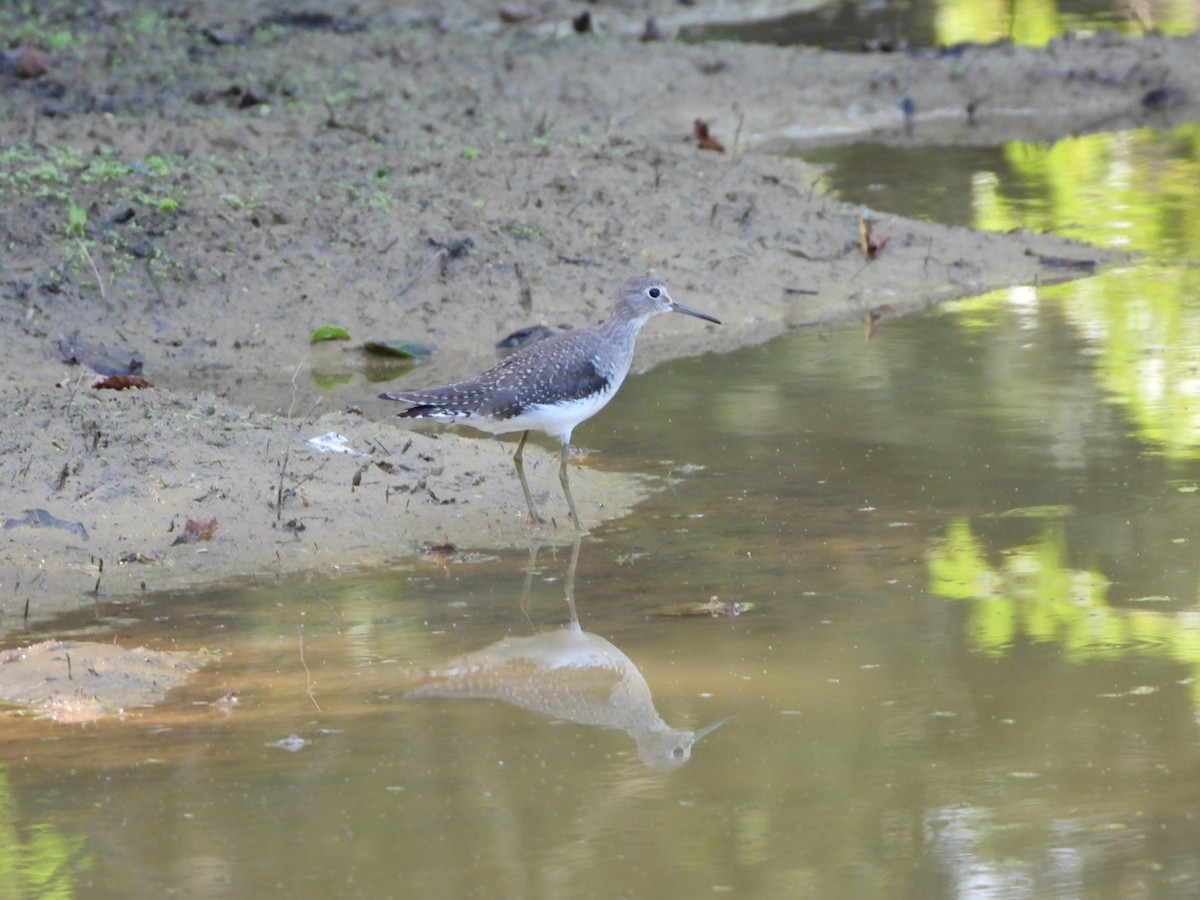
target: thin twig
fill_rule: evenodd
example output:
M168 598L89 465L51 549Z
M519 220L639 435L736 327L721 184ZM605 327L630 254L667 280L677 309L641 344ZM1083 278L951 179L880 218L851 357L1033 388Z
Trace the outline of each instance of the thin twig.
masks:
M396 299L398 299L408 292L424 275L433 264L448 254L447 248L441 248L429 259L407 284L402 287L396 294Z
M107 298L103 280L93 259L86 246L78 236L75 240L94 273L102 299L107 303Z
M300 660L306 675L306 688L308 696L313 703L318 712L322 711L320 706L314 695L313 688L313 682L311 677L311 673L305 659L304 651L303 631L298 635Z
M288 464L290 460L290 450L291 442L288 441L283 457L277 489L276 504L276 521L281 520L284 492L284 485ZM302 364L298 364L291 379L292 397L287 416L290 420L297 398L296 380Z

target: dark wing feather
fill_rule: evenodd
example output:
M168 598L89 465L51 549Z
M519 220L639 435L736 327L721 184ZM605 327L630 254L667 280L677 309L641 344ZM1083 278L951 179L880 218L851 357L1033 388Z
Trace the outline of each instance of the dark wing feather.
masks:
M493 393L490 399L478 409L479 414L502 420L513 418L532 405L551 405L579 400L604 390L610 381L598 372L594 363L589 360L575 365L556 366L546 374L551 377L507 385Z
M478 376L458 383L419 390L382 393L382 398L415 404L400 417L459 416L477 415L503 420L515 417L530 405L563 403L584 398L602 390L609 384L609 378L599 371L594 360L584 353L588 348L581 332L554 335L510 356Z

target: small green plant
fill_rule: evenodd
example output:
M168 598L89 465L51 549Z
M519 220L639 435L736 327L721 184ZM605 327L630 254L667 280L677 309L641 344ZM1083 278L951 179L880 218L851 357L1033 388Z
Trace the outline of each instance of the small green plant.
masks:
M134 33L143 37L151 36L161 29L162 23L160 16L157 12L148 12L134 17L130 23L131 29Z
M367 205L372 208L379 209L390 209L395 205L395 200L388 194L381 190L376 190L367 201Z
M472 161L478 158L478 151L472 147L467 147L462 150L461 155L464 160Z
M67 236L73 238L81 238L86 236L88 217L86 208L78 205L72 200L68 207L68 220L66 230Z
M509 229L510 234L515 238L521 240L531 240L540 236L542 233L540 227L533 225L523 224L521 225L512 225Z

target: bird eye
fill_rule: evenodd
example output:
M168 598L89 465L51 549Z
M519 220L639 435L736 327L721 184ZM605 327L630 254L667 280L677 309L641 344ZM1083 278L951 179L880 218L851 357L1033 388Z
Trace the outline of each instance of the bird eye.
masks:
M653 299L657 299L661 296L661 292L659 288L655 287L651 287L647 292L648 296Z

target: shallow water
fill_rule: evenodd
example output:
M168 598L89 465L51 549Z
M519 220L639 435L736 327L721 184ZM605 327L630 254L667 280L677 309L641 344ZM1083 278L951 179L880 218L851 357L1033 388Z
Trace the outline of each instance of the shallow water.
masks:
M469 563L427 561L339 579L255 584L82 610L52 634L210 651L207 671L162 708L85 728L6 719L0 783L0 882L28 895L434 896L1191 897L1200 892L1200 736L1197 731L1200 696L1200 438L1196 277L1196 129L1138 132L940 159L956 210L936 217L986 227L1051 227L1140 254L1097 278L1051 288L1018 288L881 324L870 339L861 328L797 332L763 347L672 364L632 379L607 410L577 431L593 465L651 472L670 485L628 518L583 538L573 582L569 546ZM896 179L885 207L846 151L831 179L848 200L922 215L923 183ZM713 599L751 607L737 617L660 615ZM569 630L568 593L573 593L581 630ZM695 731L737 714L690 747Z
M1071 288L1040 292L1037 315L999 299L988 330L955 308L885 324L870 343L857 330L798 334L754 350L668 366L634 381L594 426L583 429L596 465L646 465L679 480L629 520L583 539L574 591L582 627L602 653L637 667L653 700L629 691L632 720L661 718L679 733L738 714L691 749L691 761L639 757L635 729L599 728L561 705L606 696L593 671L558 669L517 640L564 627L570 549L542 548L526 591L526 553L472 565L424 563L369 575L167 598L80 618L76 628L117 632L122 643L211 648L219 654L203 677L167 709L78 730L26 722L6 726L7 826L22 848L55 839L59 879L93 895L185 893L387 896L692 896L725 891L748 896L1191 896L1200 888L1196 710L1198 666L1196 464L1161 453L1096 381L1096 361L1061 309ZM713 598L754 605L737 618L657 616L658 607ZM402 697L425 668L439 669L446 690L505 695L517 701ZM470 653L474 682L453 686L449 659ZM210 705L230 690L238 695L232 712ZM556 702L554 718L530 710Z
M1156 0L1133 4L1116 4L1108 0L1004 0L883 0L864 4L849 0L813 0L792 5L806 9L766 20L741 22L732 21L684 29L683 38L690 41L727 40L785 45L804 45L843 50L950 47L963 42L988 43L1007 39L1021 45L1040 46L1065 32L1087 34L1097 31L1113 31L1139 35L1151 27L1168 34L1188 33L1196 27L1196 9L1190 4Z

